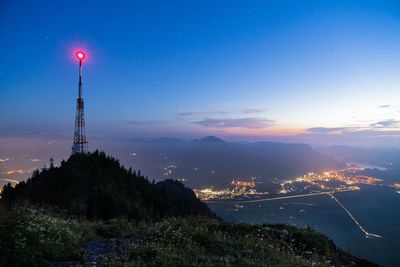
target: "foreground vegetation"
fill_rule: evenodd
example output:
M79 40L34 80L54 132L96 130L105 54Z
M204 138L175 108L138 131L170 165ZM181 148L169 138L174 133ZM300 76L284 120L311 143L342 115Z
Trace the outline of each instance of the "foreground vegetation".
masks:
M357 258L338 249L330 239L310 229L303 229L282 225L265 225L232 224L208 217L172 217L156 222L139 223L120 218L107 221L72 220L48 210L35 207L24 206L10 209L1 208L0 227L0 266L44 266L47 262L62 261L72 261L87 264L86 252L82 245L91 240L104 240L110 237L123 239L133 234L139 237L121 253L111 252L101 256L100 262L105 266L377 266L371 263Z
M184 218L170 218L152 225L144 230L144 239L128 251L125 259L117 261L122 266L127 263L131 266L357 266L375 266L368 262L354 257L338 249L330 239L310 229L300 229L284 225L265 225L231 224L219 220L202 217L188 217Z

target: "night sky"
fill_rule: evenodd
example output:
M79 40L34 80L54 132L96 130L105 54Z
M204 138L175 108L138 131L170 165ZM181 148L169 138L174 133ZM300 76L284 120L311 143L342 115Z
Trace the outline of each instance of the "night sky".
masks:
M272 140L351 144L375 144L400 146L400 1L157 1L0 1L0 133L9 135L34 132L53 135L72 136L73 132L79 66L73 56L76 49L84 49L88 56L84 64L83 91L88 136L119 138L171 136L185 138L213 135L234 140Z

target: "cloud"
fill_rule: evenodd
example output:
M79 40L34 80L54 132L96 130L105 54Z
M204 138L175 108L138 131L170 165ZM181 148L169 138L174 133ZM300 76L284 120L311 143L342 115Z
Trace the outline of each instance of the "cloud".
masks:
M380 105L377 107L382 108L388 108L392 106L387 104L386 104L384 105Z
M309 134L334 134L339 132L341 133L345 133L358 132L371 130L372 132L376 132L379 130L373 130L379 128L379 129L390 128L396 128L400 126L400 120L388 119L389 120L384 120L375 122L368 125L359 126L347 127L315 127L306 129L306 133Z
M400 122L400 120L389 119L387 120L380 121L370 124L371 127L376 128L389 128L398 127Z
M319 134L328 134L337 132L341 132L346 131L352 128L346 127L330 127L332 128L326 127L312 127L314 128L310 128L306 129L307 134L308 133Z
M241 110L241 113L244 114L256 114L261 113L265 111L265 109L261 108L255 108L251 109L245 109Z
M370 128L348 127L344 127L343 126L344 130L338 132L341 134L337 134L332 130L336 128L330 128L324 129L324 127L319 127L322 129L317 129L312 132L308 132L291 137L293 141L298 142L302 142L317 145L346 145L369 146L383 146L398 147L398 140L400 140L400 130L386 130Z
M191 111L178 113L178 116L183 117L205 116L227 115L244 114L257 114L261 113L265 111L265 109L261 108L251 108L247 109L243 109L234 111L222 111L218 110L210 111Z
M144 121L140 121L126 120L122 120L124 121L120 121L119 123L132 125L139 126L155 125L171 123L168 121L156 120Z
M274 122L275 121L261 118L238 118L236 119L205 119L200 121L196 121L195 123L202 126L212 128L237 128L256 129L260 129L272 126Z
M184 117L197 116L203 116L220 115L225 115L229 114L229 112L221 111L190 111L188 112L184 112L178 113L178 116Z

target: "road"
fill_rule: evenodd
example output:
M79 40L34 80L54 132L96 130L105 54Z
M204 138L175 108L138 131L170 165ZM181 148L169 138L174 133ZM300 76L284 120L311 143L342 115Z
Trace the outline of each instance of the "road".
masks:
M367 238L370 237L383 238L383 236L376 234L367 232L355 218L350 212L333 194L339 192L345 192L359 190L357 189L343 189L345 190L332 191L320 192L304 194L277 197L262 199L247 200L239 201L204 201L205 203L212 204L241 204L261 202L272 201L276 200L289 199L321 195L329 195L333 199L340 205L353 221L356 225L363 233Z
M359 229L364 233L366 237L370 237L383 238L383 236L380 236L380 235L367 232L360 224L350 212L333 194L334 193L329 193L329 194L332 198L333 199L341 206L354 222Z

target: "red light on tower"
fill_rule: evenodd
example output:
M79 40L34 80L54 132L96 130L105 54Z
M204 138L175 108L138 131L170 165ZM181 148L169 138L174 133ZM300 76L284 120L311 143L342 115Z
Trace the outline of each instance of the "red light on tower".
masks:
M79 61L83 61L84 60L86 56L84 52L82 51L77 51L75 55L76 55L76 56Z

